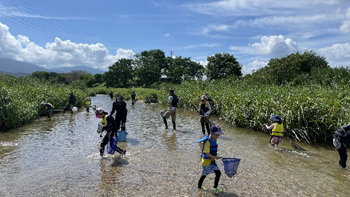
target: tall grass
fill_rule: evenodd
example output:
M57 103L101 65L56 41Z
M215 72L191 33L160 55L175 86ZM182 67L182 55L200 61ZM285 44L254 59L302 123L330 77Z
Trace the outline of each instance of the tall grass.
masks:
M214 82L185 82L180 85L166 84L163 86L164 92L169 89L174 89L181 102L181 107L191 110L196 111L198 106L200 96L205 93L214 100L211 106L214 112L223 120L235 125L252 129L258 131L267 133L268 131L264 130L262 124L270 122L271 115L278 114L282 116L286 131L286 135L300 141L304 141L309 143L320 142L330 142L334 131L341 125L349 123L350 121L349 113L350 109L350 96L346 93L349 88L349 85L327 86L316 85L302 86L294 86L288 85L284 86L268 85L252 85L240 80L235 81L229 80L221 80ZM159 98L162 103L167 102L167 94L163 93Z
M83 90L77 89L73 89L69 86L60 84L51 84L32 78L27 77L23 78L17 78L5 75L0 75L0 124L0 130L5 130L11 128L17 127L37 117L40 110L40 103L44 101L53 104L57 108L67 108L69 101L69 92L72 90L76 98L76 106L78 107L82 106L87 94Z
M175 93L180 99L180 107L188 110L197 111L200 96L206 92L213 101L211 105L213 113L221 119L235 125L267 133L263 128L263 123L269 123L271 115L278 114L282 117L286 131L286 135L297 140L310 143L321 142L330 142L334 131L339 126L350 123L350 97L347 93L350 86L346 83L327 85L301 85L297 86L289 85L280 86L250 83L245 80L229 79L212 82L204 82L188 81L178 85L170 84L162 84L160 89L128 88L114 88L98 87L87 89L75 89L70 86L59 84L50 84L31 78L16 78L8 76L0 75L0 130L16 127L37 117L40 102L44 101L52 103L57 108L66 107L68 103L69 91L73 91L77 99L76 106L81 107L87 96L93 96L97 94L106 94L113 92L114 96L123 96L124 100L130 100L132 91L136 92L136 99L145 101L148 96L152 96L152 102L158 102L162 104L167 104L169 89L174 89Z

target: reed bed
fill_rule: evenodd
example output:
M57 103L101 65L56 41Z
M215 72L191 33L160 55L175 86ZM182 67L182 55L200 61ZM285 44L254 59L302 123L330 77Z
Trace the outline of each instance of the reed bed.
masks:
M76 98L76 106L81 107L87 95L84 90L74 89L69 86L61 84L54 84L48 83L32 78L27 77L25 78L17 78L5 75L0 75L0 130L4 130L17 127L35 118L39 115L40 107L40 102L48 102L52 104L57 108L61 109L64 108L68 109L69 92L72 90Z
M275 114L280 115L283 120L287 136L299 141L304 141L308 143L330 143L334 132L339 126L349 123L350 97L346 92L349 88L349 85L326 86L317 85L299 86L295 86L287 85L283 86L271 85L250 85L241 80L232 81L230 80L221 80L214 82L185 82L180 85L166 84L163 87L163 94L159 96L160 103L166 103L168 95L166 94L168 89L174 89L181 102L181 107L193 111L197 111L199 101L202 94L207 93L210 98L214 100L211 105L214 113L221 119L237 126L251 129L256 131L268 133L262 126L265 123L271 123L270 117Z

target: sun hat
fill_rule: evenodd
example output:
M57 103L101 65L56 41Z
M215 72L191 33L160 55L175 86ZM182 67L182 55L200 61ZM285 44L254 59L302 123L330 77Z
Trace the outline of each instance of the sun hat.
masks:
M105 114L109 114L106 112L101 108L97 108L95 112L96 117L99 118L100 118L100 115Z
M277 122L281 121L281 117L278 115L273 115L271 118L272 121Z
M219 135L224 133L222 132L220 127L217 125L212 126L210 128L210 132L212 132L216 135Z
M207 99L209 98L205 95L202 95L201 97L202 101L203 99Z

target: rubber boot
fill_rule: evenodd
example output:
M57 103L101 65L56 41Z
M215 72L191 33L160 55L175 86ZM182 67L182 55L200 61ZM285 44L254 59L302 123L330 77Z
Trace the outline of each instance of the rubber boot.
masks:
M165 125L165 129L168 129L167 121L165 117L163 117L163 121Z
M205 123L208 134L209 136L210 132L209 123ZM203 130L204 132L204 129Z
M175 121L172 121L173 125L173 129L176 130L176 125Z
M205 136L205 131L204 124L205 123L201 122L202 130L202 131Z

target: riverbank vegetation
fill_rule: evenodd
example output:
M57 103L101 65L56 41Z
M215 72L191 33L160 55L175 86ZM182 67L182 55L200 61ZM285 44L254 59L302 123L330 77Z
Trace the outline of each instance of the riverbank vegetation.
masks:
M346 93L349 89L350 74L349 67L331 67L324 58L311 51L291 54L286 57L271 59L266 66L250 74L242 76L242 65L232 55L225 53L219 53L207 58L208 63L206 68L188 58L178 57L166 57L161 50L151 50L138 53L133 60L122 59L113 64L105 74L72 73L63 75L55 73L35 72L31 76L23 78L17 78L1 75L1 86L0 117L2 129L16 127L36 117L40 101L47 101L58 107L66 106L68 102L68 92L72 90L77 97L77 106L82 106L86 97L98 94L106 94L113 93L114 97L123 96L124 100L129 100L131 91L135 91L137 100L145 100L150 95L153 101L166 105L169 89L174 89L181 101L181 108L196 111L198 106L200 96L205 93L213 100L212 104L213 114L228 122L238 126L252 129L256 131L268 133L262 126L265 122L269 124L271 115L277 114L282 116L285 125L286 135L296 140L311 143L330 143L334 131L337 127L350 122L350 96ZM203 75L208 79L202 80Z

